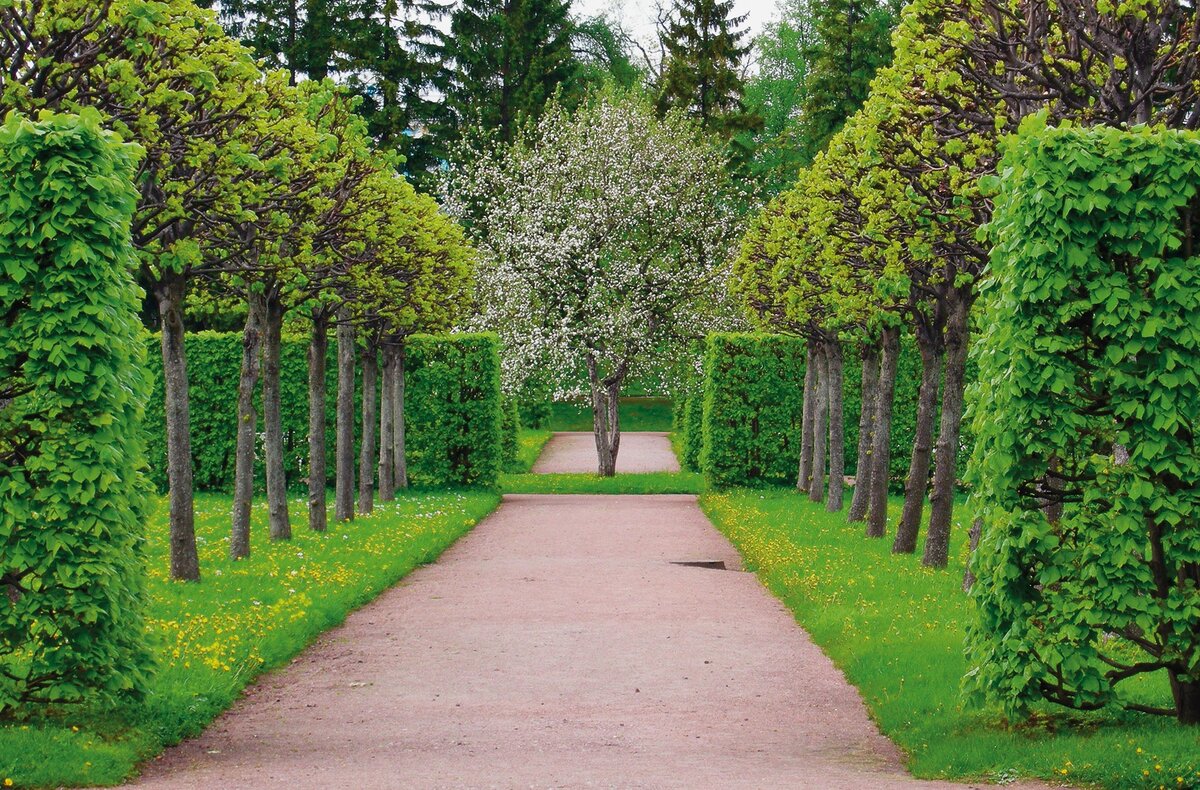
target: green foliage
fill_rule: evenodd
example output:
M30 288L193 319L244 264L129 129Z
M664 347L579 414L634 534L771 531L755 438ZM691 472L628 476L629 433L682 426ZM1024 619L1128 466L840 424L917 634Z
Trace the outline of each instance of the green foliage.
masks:
M683 436L681 466L690 471L700 472L701 451L704 445L703 423L703 396L700 391L687 398L682 418L683 424Z
M983 312L989 317L976 348L981 378L973 398L973 419L978 438L969 476L978 488L973 501L985 528L976 561L978 622L970 631L968 689L1017 715L1043 697L1071 707L1146 703L1123 693L1118 683L1145 672L1168 674L1181 691L1173 704L1153 703L1200 722L1200 434L1200 336L1196 329L1196 307L1200 302L1200 261L1194 252L1200 176L1200 136L1185 132L1063 128L1040 130L1031 122L1004 158L990 237L995 241ZM1046 500L1060 504L1061 517L1049 519L1043 507Z
M516 398L502 394L501 399L502 417L501 422L501 453L502 465L506 468L516 462L519 450L519 436L522 427Z
M517 451L515 460L506 466L504 472L508 475L519 475L528 474L540 455L545 445L553 435L551 431L522 429L517 436Z
M498 339L491 334L459 334L447 336L414 335L406 340L406 414L408 427L407 452L410 478L417 486L493 486L502 465L501 407Z
M0 174L7 196L0 204L0 327L0 601L0 714L27 703L107 702L143 690L148 659L142 629L144 560L140 543L147 509L141 425L148 391L138 315L140 293L132 277L137 262L129 233L137 195L131 181L140 152L101 129L99 113L86 111L78 117L48 114L36 123L13 113L0 131Z
M700 454L700 466L709 484L718 487L785 481L795 476L798 457L805 362L805 345L800 339L779 335L731 333L711 335L708 340L704 364L703 413L703 448Z
M145 701L128 703L113 711L102 711L89 704L74 710L69 720L43 719L0 727L0 780L10 777L18 788L110 785L122 783L143 762L182 739L196 736L261 673L286 664L322 633L418 567L431 562L499 503L494 491L399 492L394 502L376 503L373 515L356 518L352 525L334 525L324 534L304 528L305 508L293 516L301 522L291 541L264 543L248 558L231 562L227 546L231 499L203 494L196 499L198 543L204 567L211 569L202 585L174 583L167 578L168 535L166 502L160 502L144 538L149 567L147 624L157 670L150 678ZM253 530L267 531L265 501L253 510Z
M1040 706L1038 720L1025 727L996 726L995 718L963 707L957 685L968 664L963 655L963 632L973 615L970 599L960 589L967 552L966 529L952 531L949 568L934 570L921 565L918 557L892 555L890 541L864 541L860 524L847 523L844 514L831 514L794 491L756 489L704 494L699 501L704 511L739 550L747 567L787 606L816 643L858 689L875 722L904 751L906 768L922 779L981 780L1003 786L1028 777L1051 779L1050 785L1119 788L1200 787L1200 756L1195 729L1163 719L1108 709L1088 715ZM1165 683L1145 676L1134 681L1149 697L1166 695ZM891 521L899 518L899 500L890 502Z

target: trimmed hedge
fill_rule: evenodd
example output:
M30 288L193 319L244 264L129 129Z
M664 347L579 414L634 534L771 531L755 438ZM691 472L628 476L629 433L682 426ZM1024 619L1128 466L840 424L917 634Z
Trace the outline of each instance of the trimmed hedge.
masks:
M705 347L703 393L686 399L679 413L684 467L706 473L712 485L722 486L794 483L799 460L799 435L802 416L805 344L802 338L756 333L711 334ZM910 337L902 342L897 380L892 432L891 481L898 491L903 485L915 436L916 400L920 377L920 358ZM855 474L858 425L861 407L861 359L849 349L846 353L843 390L847 474ZM721 450L709 450L712 441L718 442ZM709 424L715 414L719 424Z
M406 359L407 383L407 453L410 477L415 485L425 486L494 485L502 466L502 414L500 390L499 340L492 334L461 334L449 336L415 335L408 339Z
M185 341L188 365L194 477L197 490L229 492L233 484L236 443L236 398L242 351L240 333L199 332L188 335ZM289 486L299 491L306 483L308 442L307 337L292 336L284 339L281 354L281 392L285 463ZM146 431L151 480L161 492L166 490L166 455L161 356L157 334L146 339L148 367L154 388L147 410ZM424 396L418 382L409 377L406 389L406 438L411 480L420 485L464 484L462 480L444 483L440 474L430 473L422 480L425 469L414 464L414 452L436 452L421 435L425 430L440 430L435 424L428 429L419 423L424 414L420 400ZM327 370L327 452L332 460L336 451L336 365L330 364ZM463 358L454 369L465 380L481 381L487 378L488 363L476 368L473 361ZM424 349L441 344L457 344L459 336L414 336L413 341ZM356 417L361 414L361 369L356 369ZM256 481L263 480L262 451L256 453ZM356 424L356 454L362 426ZM329 360L336 359L336 348L331 342ZM410 354L405 369L416 371ZM491 479L485 473L478 481L489 485ZM490 431L482 440L485 445L493 440ZM445 392L439 390L434 397L445 397ZM500 441L498 428L493 441ZM496 416L500 415L497 399Z
M0 204L0 409L0 663L0 714L33 712L30 706L95 701L102 703L142 691L148 661L143 622L145 564L142 547L149 492L143 474L145 459L141 427L149 388L137 315L141 293L134 280L137 262L129 231L137 197L131 181L138 152L102 129L97 112L79 116L44 116L38 123L12 114L0 131L0 175L8 193Z
M502 412L501 433L501 449L502 465L506 467L516 461L519 449L518 436L522 426L517 400L513 396L501 395Z

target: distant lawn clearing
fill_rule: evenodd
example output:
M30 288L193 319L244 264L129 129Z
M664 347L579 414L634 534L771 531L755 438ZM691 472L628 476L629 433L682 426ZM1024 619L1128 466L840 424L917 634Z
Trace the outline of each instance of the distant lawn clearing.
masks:
M332 521L324 536L307 530L304 501L292 501L294 540L271 545L266 537L265 503L256 503L252 558L235 564L228 559L229 497L205 496L196 499L197 530L204 578L200 585L167 581L166 505L161 503L148 531L149 600L148 621L159 665L145 703L106 713L81 709L64 711L61 719L0 725L0 783L9 778L17 788L116 784L131 775L136 763L203 729L260 672L286 663L322 632L342 621L348 612L368 602L419 565L431 562L497 505L499 496L491 491L410 492L347 525Z
M1009 728L992 713L963 709L958 689L967 665L963 656L964 626L974 614L961 588L966 529L957 527L948 570L922 568L918 556L891 556L891 536L881 541L864 538L862 524L848 524L844 513L830 514L790 489L768 489L703 494L701 507L740 550L747 565L795 614L797 619L860 691L881 729L908 753L910 770L922 778L983 778L999 783L1021 777L1040 777L1076 784L1096 783L1106 787L1200 788L1200 728L1185 728L1168 719L1114 710L1085 715L1051 707L1039 712L1036 722ZM1165 678L1131 687L1129 692L1161 701L1167 692Z
M644 431L667 432L672 430L672 403L669 398L659 397L626 397L621 399L619 409L620 427L623 432L640 432ZM551 407L551 415L547 429L556 432L587 432L594 430L593 417L590 406L578 405L571 403L554 403Z

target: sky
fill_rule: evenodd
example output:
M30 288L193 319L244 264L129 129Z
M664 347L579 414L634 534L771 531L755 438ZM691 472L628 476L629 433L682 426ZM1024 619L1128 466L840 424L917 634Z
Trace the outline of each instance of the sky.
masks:
M602 13L622 19L629 30L642 40L653 35L653 25L655 17L655 0L574 0L572 7L577 14L584 16ZM738 13L748 15L746 26L751 36L756 35L767 21L773 16L777 0L735 0L735 7ZM669 5L669 0L662 0L664 6Z

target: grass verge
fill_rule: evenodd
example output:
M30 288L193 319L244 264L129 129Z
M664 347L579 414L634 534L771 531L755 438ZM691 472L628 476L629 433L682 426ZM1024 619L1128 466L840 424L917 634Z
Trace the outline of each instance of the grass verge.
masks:
M554 434L548 430L535 430L523 429L518 432L517 458L503 471L508 474L523 474L528 473L540 455L545 445Z
M702 475L686 472L656 472L652 473L628 473L606 478L593 474L509 474L500 476L499 486L504 493L561 494L699 494L705 489Z
M890 540L865 539L861 525L848 524L843 514L829 514L793 491L775 489L709 493L701 497L702 508L740 550L748 567L793 611L798 620L859 690L882 730L908 753L910 769L921 778L982 778L1001 783L1028 776L1109 787L1200 788L1200 728L1185 728L1165 719L1113 710L1085 715L1047 708L1022 726L1007 726L993 714L964 708L958 692L966 666L963 654L964 627L974 613L960 585L966 556L964 529L957 528L948 570L922 568L918 556L892 556Z
M498 494L489 491L409 492L347 525L330 521L330 531L320 535L306 529L304 500L293 501L294 540L272 544L267 541L265 503L254 510L255 547L251 558L234 564L228 559L229 497L203 496L196 500L196 523L204 580L196 585L168 581L166 506L163 502L148 528L148 625L157 664L146 701L114 711L73 710L59 718L0 725L0 782L17 787L49 787L116 784L132 774L137 763L198 732L236 699L242 689L261 672L286 663L316 637L420 565L430 563L498 504Z

